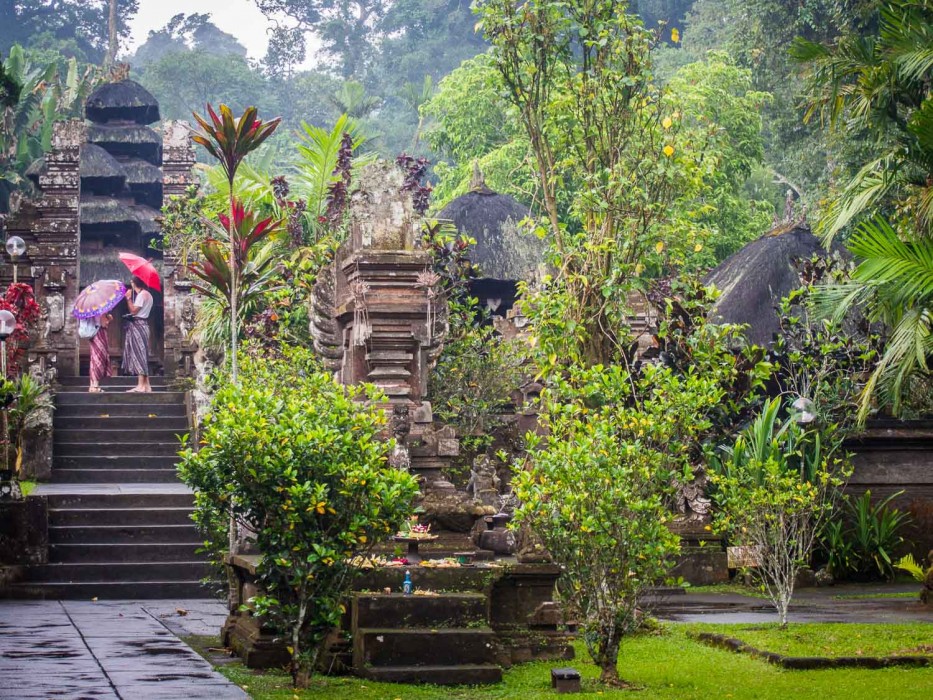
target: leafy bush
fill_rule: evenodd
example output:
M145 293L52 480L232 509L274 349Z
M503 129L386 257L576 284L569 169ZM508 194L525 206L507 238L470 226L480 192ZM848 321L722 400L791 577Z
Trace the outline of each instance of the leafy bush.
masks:
M899 530L910 522L910 515L890 506L891 502L904 492L898 492L873 503L869 489L856 500L846 499L846 507L840 518L828 523L823 532L823 545L827 552L831 571L835 577L863 579L878 578L893 579L895 572L894 551L904 541Z
M379 439L386 419L376 391L369 386L343 387L319 368L309 351L291 349L277 359L261 359L245 355L239 384L227 381L217 390L201 431L199 449L184 450L180 467L181 478L196 491L196 518L216 556L224 551L226 524L230 516L254 533L262 556L257 568L263 593L248 601L256 615L263 615L287 639L292 655L291 671L296 684L306 684L325 634L338 623L353 572L348 559L396 531L409 513L417 490L416 481L407 473L386 466L391 443Z
M787 624L787 610L793 594L796 575L807 564L822 523L831 511L836 490L848 475L847 462L838 455L841 439L831 426L807 428L798 415L781 418L783 406L779 397L768 404L719 459L711 460L717 526L736 544L755 547L765 590L778 612L782 626Z
M703 458L703 443L730 421L726 414L739 410L739 403L727 395L738 380L740 358L729 349L738 330L735 326L716 326L688 314L669 313L660 331L659 340L670 352L660 364L573 366L551 374L550 384L541 395L540 435L528 434L528 464L513 477L512 486L521 504L516 512L517 520L531 527L564 570L559 582L564 599L581 621L589 654L601 668L604 682L618 683L617 658L622 638L635 629L639 596L668 573L680 540L668 527L676 484L694 480L696 463Z

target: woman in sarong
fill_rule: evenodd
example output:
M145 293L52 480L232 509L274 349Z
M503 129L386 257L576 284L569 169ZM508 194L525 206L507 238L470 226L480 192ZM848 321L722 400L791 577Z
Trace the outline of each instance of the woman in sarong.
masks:
M152 391L149 379L148 353L150 338L148 320L153 304L153 299L145 284L137 277L132 277L131 290L127 290L126 298L130 313L124 325L124 348L122 370L125 375L138 375L137 386L127 391L148 393Z
M100 383L104 378L112 376L113 372L110 360L108 328L113 316L108 313L94 318L98 330L89 342L90 358L90 381L89 392L98 393L102 391Z

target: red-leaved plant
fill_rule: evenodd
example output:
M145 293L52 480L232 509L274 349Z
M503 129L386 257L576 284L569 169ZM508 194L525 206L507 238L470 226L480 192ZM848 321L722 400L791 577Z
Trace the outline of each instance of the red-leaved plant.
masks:
M34 330L41 313L40 307L35 300L33 289L29 284L23 283L10 284L0 302L0 308L12 312L16 319L16 329L6 340L7 360L7 371L10 376L17 377L21 368L19 364L28 344L30 332Z
M227 264L229 271L228 289L225 294L230 310L231 348L231 375L235 384L237 377L238 313L237 309L241 272L239 267L240 255L236 250L238 236L232 228L236 218L234 195L234 183L237 169L248 154L259 147L277 128L282 119L276 118L264 123L257 115L257 108L249 106L240 118L235 118L229 107L223 103L219 107L219 116L208 103L209 121L196 113L192 114L202 130L195 131L192 138L220 162L228 181L230 213L226 224L230 249ZM214 264L218 261L215 255L221 251L215 242L211 251L215 256Z

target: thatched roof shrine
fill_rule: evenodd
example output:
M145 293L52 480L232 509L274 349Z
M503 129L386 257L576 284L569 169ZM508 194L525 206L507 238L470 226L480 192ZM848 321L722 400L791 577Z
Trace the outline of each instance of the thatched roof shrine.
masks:
M96 89L89 97L86 103L86 117L92 121L99 123L105 123L109 121L127 121L146 125L160 120L158 102L144 87L132 80L123 81L107 83Z
M87 143L81 146L79 171L83 190L103 195L110 194L118 194L123 190L127 177L125 170L117 160L102 148L94 144Z
M778 226L729 257L707 275L705 282L718 288L722 295L712 309L714 319L721 322L748 324L747 337L750 342L761 345L769 343L780 328L776 308L781 298L800 286L801 281L794 262L826 253L819 240L811 233L809 225L804 221Z
M149 127L138 125L118 125L114 126L93 124L87 128L87 141L99 145L114 156L139 157L155 165L160 164L162 159L162 140L160 135Z
M476 169L471 187L471 191L453 200L439 212L438 219L451 220L459 232L475 239L477 244L470 250L470 260L480 268L480 278L502 280L533 280L545 261L546 244L535 236L524 235L519 232L518 224L530 214L529 209L509 196L497 193L486 186L481 174Z

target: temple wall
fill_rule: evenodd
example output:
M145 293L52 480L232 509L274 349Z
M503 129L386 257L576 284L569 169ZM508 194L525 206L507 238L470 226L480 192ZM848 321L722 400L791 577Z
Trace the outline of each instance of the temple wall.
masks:
M852 459L854 470L846 488L846 493L853 497L861 496L866 490L871 490L872 500L884 498L892 494L903 491L894 501L895 506L910 513L913 521L902 533L911 545L915 556L923 558L933 547L933 420L913 421L879 420L870 422L862 438L847 445L854 455Z

